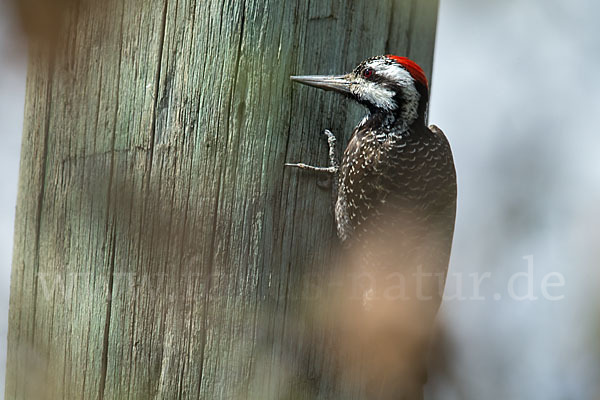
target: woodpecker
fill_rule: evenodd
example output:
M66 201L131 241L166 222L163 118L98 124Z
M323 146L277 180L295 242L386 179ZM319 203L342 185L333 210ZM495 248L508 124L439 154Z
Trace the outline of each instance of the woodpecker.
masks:
M336 158L335 137L329 130L325 130L329 145L329 167L317 167L299 163L285 165L333 175L337 234L346 247L354 249L364 261L364 269L376 277L363 296L373 304L373 316L387 312L389 317L371 319L358 313L350 318L363 320L358 325L380 324L369 330L364 349L373 356L370 398L389 398L422 399L425 350L441 300L448 267L455 222L457 188L453 156L447 139L439 127L426 125L429 96L428 82L425 73L414 61L404 57L385 55L364 60L349 74L333 76L291 76L292 81L341 94L367 107L367 114L354 130L339 165ZM407 294L413 301L400 303L384 300L392 292L381 286L390 271L402 274L404 284L408 281L415 291ZM396 363L381 363L381 359L388 360L397 353ZM390 373L388 366L393 364L397 370ZM404 322L397 323L397 318L404 318Z
M443 132L436 125L426 126L429 95L428 82L425 74L418 64L408 58L391 55L372 57L364 61L348 74L336 76L291 76L292 81L342 94L366 107L368 112L353 132L339 165L335 156L335 137L329 130L325 130L329 145L330 167L314 167L301 163L285 165L303 169L334 174L335 210L338 237L344 242L357 242L374 231L389 227L396 222L410 223L410 226L397 226L398 241L423 246L435 244L435 248L423 249L438 256L428 268L443 272L447 270L454 228L456 208L456 176L451 149ZM421 242L426 236L433 242Z

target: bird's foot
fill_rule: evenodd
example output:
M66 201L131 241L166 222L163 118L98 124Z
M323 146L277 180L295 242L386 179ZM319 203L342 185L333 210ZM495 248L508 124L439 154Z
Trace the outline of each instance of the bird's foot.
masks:
M336 158L336 139L332 132L326 129L324 133L327 138L328 143L329 147L329 167L320 167L312 166L302 163L285 163L285 166L292 167L315 172L322 172L335 174L338 170L338 164Z

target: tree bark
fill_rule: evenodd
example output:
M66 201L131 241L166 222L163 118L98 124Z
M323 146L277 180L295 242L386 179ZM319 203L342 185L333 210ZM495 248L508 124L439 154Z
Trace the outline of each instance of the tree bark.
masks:
M6 399L198 399L306 399L361 398L360 390L353 392L325 372L331 364L326 328L303 318L306 300L326 275L336 241L329 192L317 186L315 175L284 169L284 162L327 163L327 144L320 132L329 127L344 144L363 111L337 96L292 85L289 75L346 72L365 57L388 53L410 56L431 72L438 0L327 1L139 0L86 1L68 5L52 52L40 43L31 43L12 277L6 389Z

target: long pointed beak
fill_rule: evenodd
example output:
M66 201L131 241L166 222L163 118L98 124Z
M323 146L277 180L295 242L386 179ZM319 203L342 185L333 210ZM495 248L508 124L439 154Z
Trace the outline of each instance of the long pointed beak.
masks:
M307 76L292 76L289 78L293 81L325 90L335 91L342 94L349 95L351 94L350 87L351 81L349 80L347 75L332 76L311 75Z

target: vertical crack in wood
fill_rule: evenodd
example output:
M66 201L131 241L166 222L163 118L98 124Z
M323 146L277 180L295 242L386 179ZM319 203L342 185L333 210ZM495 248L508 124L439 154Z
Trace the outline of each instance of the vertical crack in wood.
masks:
M160 90L162 61L166 34L166 27L168 4L168 0L165 0L162 12L162 16L159 37L158 56L157 67L155 77L155 94L153 102L150 137L149 150L149 178L152 174L153 157L154 151L157 127L158 101L160 94Z
M31 335L30 343L33 349L34 344L36 329L37 299L38 295L38 280L40 257L40 245L43 205L46 185L46 179L48 156L48 145L50 129L50 125L52 112L52 97L53 85L54 67L55 61L54 54L47 55L49 64L48 69L48 77L46 99L46 116L43 142L41 168L40 174L41 178L41 185L37 199L37 205L35 221L37 222L34 243L33 283L33 309Z
M104 397L107 373L109 340L110 334L110 325L112 309L112 302L114 278L114 271L116 256L116 233L114 229L114 220L113 223L111 248L111 256L109 270L109 276L106 312L103 336L103 347L101 359L101 365L99 391L99 400L103 400Z
M108 288L104 330L103 335L103 341L101 357L101 364L99 384L99 400L104 400L105 387L107 375L109 342L113 292L115 263L116 259L116 231L115 225L116 221L113 218L112 225L112 241L108 274ZM115 149L117 133L118 113L120 102L120 88L121 68L123 48L123 27L125 12L124 7L124 3L122 3L120 30L119 56L118 60L116 80L117 84L115 100L113 131L113 135L111 141L111 153L108 186L106 200L106 213L105 232L109 232L109 225L111 221L111 204L112 192L115 170Z

